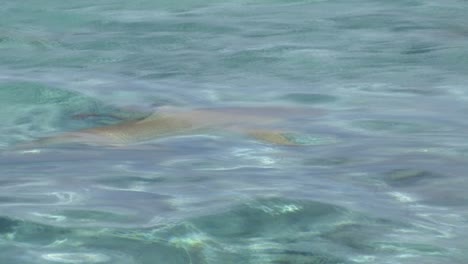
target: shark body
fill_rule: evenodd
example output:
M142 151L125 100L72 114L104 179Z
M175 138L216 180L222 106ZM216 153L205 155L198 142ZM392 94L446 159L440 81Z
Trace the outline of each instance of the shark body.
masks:
M112 125L104 126L59 134L54 136L42 138L23 145L27 147L77 143L81 144L98 145L119 146L142 142L164 137L168 137L176 135L200 133L209 133L213 131L222 130L244 134L265 142L284 145L295 145L293 141L286 136L281 124L288 120L296 118L307 118L319 115L319 110L308 108L268 107L242 107L210 108L190 109L170 107L161 107L157 112L142 119L125 121Z

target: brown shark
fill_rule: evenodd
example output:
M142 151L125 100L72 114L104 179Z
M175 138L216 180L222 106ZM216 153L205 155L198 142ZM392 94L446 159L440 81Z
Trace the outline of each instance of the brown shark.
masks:
M121 146L166 137L178 135L201 133L210 133L217 130L223 130L245 134L262 141L275 144L286 145L297 145L282 127L285 121L296 118L309 118L322 114L320 110L308 108L274 107L243 107L209 108L192 109L169 107L160 107L157 112L142 119L125 121L112 125L92 128L74 132L68 132L54 136L39 139L21 146L24 147L36 147L60 144L74 143L96 145Z

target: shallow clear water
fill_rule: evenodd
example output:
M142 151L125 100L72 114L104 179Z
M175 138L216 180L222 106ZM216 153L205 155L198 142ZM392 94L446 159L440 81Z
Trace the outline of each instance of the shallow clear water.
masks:
M97 1L6 1L0 10L0 263L278 263L467 263L468 201L466 173L468 168L467 113L468 31L468 2L459 0L335 1L236 0L132 1L111 0ZM263 105L320 108L324 115L288 121L283 129L300 131L297 147L271 145L240 136L202 134L175 137L118 148L74 145L66 145L25 150L14 149L15 144L65 131L115 123L122 119L140 118L157 107L167 104L187 107Z

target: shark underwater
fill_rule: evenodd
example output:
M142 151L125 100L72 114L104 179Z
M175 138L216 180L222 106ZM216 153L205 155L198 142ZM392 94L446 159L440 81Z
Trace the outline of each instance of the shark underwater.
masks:
M122 107L114 106L80 93L44 86L26 83L9 83L0 85L0 100L6 112L0 116L0 120L4 125L0 129L5 134L18 126L20 120L24 120L20 125L29 127L37 134L45 134L50 136L41 137L29 141L19 140L15 147L20 149L42 147L67 144L81 144L103 146L124 146L173 136L201 134L244 135L268 143L280 145L299 145L291 132L285 128L290 121L307 121L323 114L321 110L309 107L302 107L287 105L224 106L198 107L160 106L153 111L136 111ZM50 135L57 130L68 131Z
M163 138L180 135L203 134L210 134L221 131L248 136L263 142L280 145L299 145L289 131L281 129L286 121L293 119L314 117L321 114L320 110L309 108L300 108L281 106L254 106L198 108L193 109L181 107L165 106L158 108L155 112L142 118L126 120L114 124L101 126L69 132L41 138L18 145L23 148L68 144L78 144L112 146L123 146Z

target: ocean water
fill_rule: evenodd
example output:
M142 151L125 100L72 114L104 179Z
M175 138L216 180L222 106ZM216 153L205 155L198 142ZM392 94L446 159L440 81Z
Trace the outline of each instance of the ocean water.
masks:
M468 2L461 0L347 0L182 0L22 1L4 0L0 13L0 264L104 263L143 264L253 263L258 264L419 263L468 263L468 179L468 123L466 116L468 109ZM266 106L303 107L318 110L323 114L301 119L290 118L283 130L299 131L298 146L284 146L265 143L247 137L205 133L171 137L120 147L65 145L25 149L15 148L16 144L59 133L142 118L164 104L190 108L205 107Z

